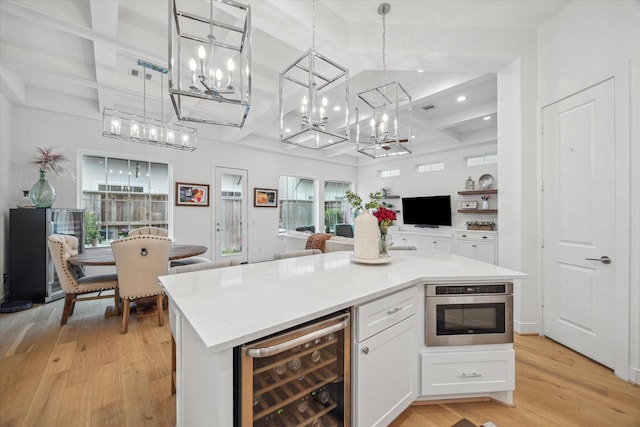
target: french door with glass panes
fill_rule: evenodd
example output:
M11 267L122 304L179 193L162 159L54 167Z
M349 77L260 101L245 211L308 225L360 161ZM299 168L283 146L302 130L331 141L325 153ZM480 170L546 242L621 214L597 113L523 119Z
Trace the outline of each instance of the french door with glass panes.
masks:
M236 260L243 263L248 262L247 239L247 203L248 197L247 170L215 167L215 184L216 194L213 198L215 210L214 238L215 252L215 260Z

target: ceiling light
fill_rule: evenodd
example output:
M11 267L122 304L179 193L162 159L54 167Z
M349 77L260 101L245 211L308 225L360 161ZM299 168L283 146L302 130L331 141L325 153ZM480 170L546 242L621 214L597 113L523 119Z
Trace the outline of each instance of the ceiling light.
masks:
M339 105L335 105L337 106L334 106L333 110L336 111L341 111L341 106Z
M349 139L348 112L348 70L315 51L315 0L312 3L312 45L310 49L279 74L279 100L280 138L282 142L311 149L322 149ZM328 103L335 104L334 111L344 110L344 115L329 114ZM285 128L295 129L292 133L285 135Z
M383 85L365 91L358 94L356 113L356 136L357 148L359 152L373 158L379 158L395 155L411 153L411 147L412 123L411 118L412 110L411 97L399 82L386 83L386 17L392 6L388 3L381 3L378 8L378 14L382 16L382 24L383 28L382 37Z
M147 79L143 79L143 115L141 116L130 113L104 108L103 113L103 137L119 139L188 151L196 150L197 136L196 129L176 124L163 122L163 112L164 76L167 72L166 68L138 59L138 65L144 68L159 72L161 76L160 111L160 120L148 117L146 113L146 83Z
M184 0L170 0L169 73L169 91L177 116L181 120L235 127L243 127L250 108L251 92L251 69L250 7L231 0L209 0L197 2L191 2Z
M418 69L417 71L418 73L422 73L425 71L422 69Z
M467 97L466 99L466 96L462 95L457 98L457 102L462 102L466 101Z
M490 115L483 117L483 120L487 121L491 119L493 117Z

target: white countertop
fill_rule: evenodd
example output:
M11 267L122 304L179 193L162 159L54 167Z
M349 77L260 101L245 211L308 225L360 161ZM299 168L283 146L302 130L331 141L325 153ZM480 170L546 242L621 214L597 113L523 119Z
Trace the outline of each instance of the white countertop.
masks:
M172 275L159 277L173 305L197 333L210 353L242 344L339 310L365 302L415 284L463 281L488 281L526 278L526 274L447 253L434 251L398 251L392 253L392 260L389 264L373 265L358 264L351 261L352 252L338 252Z

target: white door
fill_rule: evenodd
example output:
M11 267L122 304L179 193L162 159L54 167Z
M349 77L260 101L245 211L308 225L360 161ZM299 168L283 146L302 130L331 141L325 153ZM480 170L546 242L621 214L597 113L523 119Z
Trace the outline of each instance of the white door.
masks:
M248 262L247 239L247 207L248 195L247 170L216 167L216 190L215 205L215 257L216 261L233 259L243 262Z
M608 80L542 109L543 131L542 135L543 177L543 329L545 335L609 367L614 367L615 257L615 232L614 228L616 193L614 177L614 81Z

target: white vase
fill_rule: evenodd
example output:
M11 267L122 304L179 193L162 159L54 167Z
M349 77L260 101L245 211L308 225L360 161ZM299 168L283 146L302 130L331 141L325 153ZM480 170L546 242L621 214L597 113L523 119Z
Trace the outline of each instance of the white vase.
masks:
M354 257L361 259L368 259L370 260L379 258L379 231L378 222L375 216L374 216L366 210L354 219Z
M483 200L482 203L482 209L489 209L489 205L487 200Z

